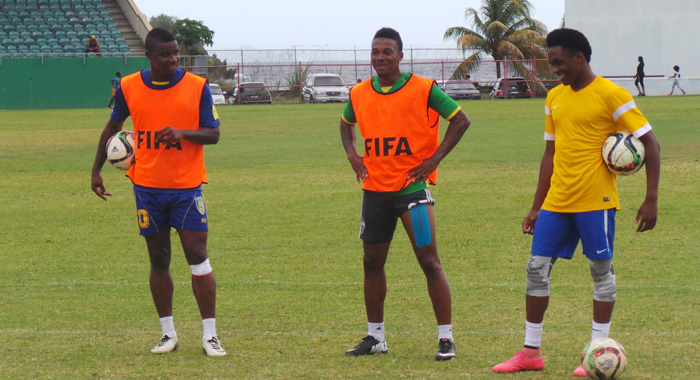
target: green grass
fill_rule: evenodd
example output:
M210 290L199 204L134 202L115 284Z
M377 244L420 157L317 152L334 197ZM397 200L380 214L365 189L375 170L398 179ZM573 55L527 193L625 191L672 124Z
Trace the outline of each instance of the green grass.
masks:
M229 357L205 358L200 347L201 324L191 290L189 272L175 234L172 270L175 281L174 315L181 348L173 354L157 356L147 352L159 338L160 328L147 285L148 261L144 242L137 232L130 181L114 168L104 167L103 174L111 199L103 202L90 191L90 171L98 137L108 117L108 110L0 111L0 250L0 379L158 379L213 378L345 379L352 378L539 379L568 378L590 333L592 286L586 262L580 255L570 262L559 261L553 272L551 305L546 317L543 351L548 363L545 371L502 376L489 373L492 365L504 360L521 347L524 329L524 267L529 254L530 237L520 233L520 224L532 201L543 143L543 100L461 102L473 125L440 168L439 184L435 189L439 252L451 285L458 359L448 363L434 362L437 331L424 280L404 233L399 229L387 263L389 288L386 307L389 355L346 359L342 352L364 336L366 325L362 295L361 244L357 238L361 193L339 141L338 122L343 105L293 104L219 107L222 135L219 144L204 148L210 184L204 187L210 216L209 252L218 282L217 328ZM634 217L644 195L645 173L618 179L623 208L617 216L616 260L618 295L611 335L625 346L629 355L627 379L695 379L700 369L699 231L696 220L700 207L700 110L697 96L639 98L636 102L651 122L663 148L658 228L643 234L635 233Z

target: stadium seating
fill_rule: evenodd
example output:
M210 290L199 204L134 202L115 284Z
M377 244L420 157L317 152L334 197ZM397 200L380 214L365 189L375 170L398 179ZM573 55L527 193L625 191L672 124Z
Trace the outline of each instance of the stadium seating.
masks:
M96 35L104 51L113 54L123 54L131 52L129 47L107 9L101 0L0 0L0 55L17 55L38 56L44 54L82 54L89 36Z

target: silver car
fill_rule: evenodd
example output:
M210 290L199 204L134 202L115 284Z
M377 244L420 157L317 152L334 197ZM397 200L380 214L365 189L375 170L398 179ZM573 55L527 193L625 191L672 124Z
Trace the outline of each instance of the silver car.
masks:
M471 81L461 80L448 80L444 85L443 89L445 93L453 99L457 100L462 99L472 99L477 100L481 99L481 94L479 91Z
M311 103L338 102L347 102L349 99L349 89L338 74L311 74L308 76L302 91L304 101L308 100Z

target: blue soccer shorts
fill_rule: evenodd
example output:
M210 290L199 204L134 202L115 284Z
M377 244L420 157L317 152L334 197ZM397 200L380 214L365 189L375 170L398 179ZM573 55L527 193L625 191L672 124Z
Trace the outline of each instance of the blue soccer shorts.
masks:
M137 209L137 218L141 236L150 236L171 227L178 230L191 231L208 231L208 220L205 203L201 188L187 189L157 189L134 186L134 190Z
M577 247L579 241L582 241L583 253L587 258L594 260L605 260L613 258L613 244L615 232L615 209L608 209L578 213L561 213L544 210L540 211L535 227L531 251L533 255L571 259Z

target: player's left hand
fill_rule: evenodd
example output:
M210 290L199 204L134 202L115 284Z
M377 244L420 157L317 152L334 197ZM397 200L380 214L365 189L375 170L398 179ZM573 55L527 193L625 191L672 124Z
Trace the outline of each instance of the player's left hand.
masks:
M413 183L417 182L424 183L428 180L429 175L435 171L438 167L439 163L431 157L429 157L420 164L407 172L407 179Z
M180 129L176 129L172 127L168 126L156 132L158 135L157 140L158 142L167 144L170 143L176 143L184 138L184 131Z
M645 200L639 209L634 223L638 224L636 232L642 232L646 231L651 230L655 227L657 219L657 202L653 201Z

